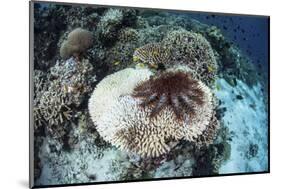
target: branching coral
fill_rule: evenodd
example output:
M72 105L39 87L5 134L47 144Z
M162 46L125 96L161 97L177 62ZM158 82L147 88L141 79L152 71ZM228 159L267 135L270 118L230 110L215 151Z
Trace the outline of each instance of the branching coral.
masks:
M60 53L61 57L65 59L66 59L72 56L76 56L77 57L83 52L93 45L93 38L92 33L84 29L80 28L76 28L68 34L67 40L66 40L61 44Z
M40 109L40 113L44 119L44 120L48 122L49 125L57 125L62 124L65 120L69 120L71 116L71 108L68 106L71 105L67 103L68 98L66 94L60 86L60 84L56 81L52 83L48 91L44 92L40 100L40 102L38 108Z
M121 10L117 9L109 9L100 20L100 21L98 25L99 31L99 39L105 43L106 45L106 43L116 39L118 32L119 28L120 29L123 19L123 14Z
M139 74L137 77L133 75L134 69L125 69L109 76L98 84L89 102L89 111L100 135L107 141L123 150L135 153L143 157L156 157L166 153L182 139L195 142L200 135L208 133L217 128L213 127L207 130L211 122L214 109L213 96L209 88L199 81L191 77L192 75L187 72L168 72L163 75L151 77L152 73L146 69L142 70L145 74ZM179 82L177 86L171 86L175 81ZM169 80L170 78L172 83L164 83ZM138 74L141 70L135 71ZM145 97L144 100L138 97Z
M117 42L112 47L108 48L106 52L105 53L105 57L103 61L104 62L105 62L110 65L109 66L110 72L123 69L127 67L132 63L133 57L133 53L136 48L138 45L138 32L135 30L131 28L122 28L119 32Z
M211 118L209 125L203 133L197 138L195 143L197 147L201 148L200 147L208 145L213 143L214 140L220 127L220 124L216 116L216 115L215 111L214 111Z
M99 38L103 43L103 45L108 46L112 45L113 43L117 38L120 28L121 30L124 26L127 27L131 26L136 25L137 19L137 11L132 9L123 9L111 8L110 10L109 8L101 18L99 23L98 24L98 32Z
M122 29L119 34L118 39L119 40L124 43L130 42L134 42L137 41L139 36L137 35L139 35L137 31L137 30L127 27L127 28Z
M76 112L72 109L78 107L82 104L85 97L91 90L91 86L95 81L95 77L92 76L92 66L88 61L83 61L78 64L72 58L62 63L58 62L51 70L50 76L50 80L48 84L48 88L43 91L34 91L41 96L37 96L35 102L36 102L35 106L33 110L34 114L35 128L44 126L45 130L49 132L53 137L59 138L65 135L70 126L68 121L73 120L73 116Z

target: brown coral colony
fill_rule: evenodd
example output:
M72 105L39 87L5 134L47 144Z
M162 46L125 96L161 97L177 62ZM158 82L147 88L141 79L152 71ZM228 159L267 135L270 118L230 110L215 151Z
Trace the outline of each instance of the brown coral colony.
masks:
M144 82L137 86L134 90L133 96L142 100L140 104L143 107L148 106L152 107L151 117L155 117L161 110L167 107L171 109L174 113L177 119L184 120L194 115L196 110L196 106L200 106L204 103L203 101L204 93L200 86L199 82L192 78L191 74L178 71L179 72L168 72L160 74L158 77L149 79L148 81Z

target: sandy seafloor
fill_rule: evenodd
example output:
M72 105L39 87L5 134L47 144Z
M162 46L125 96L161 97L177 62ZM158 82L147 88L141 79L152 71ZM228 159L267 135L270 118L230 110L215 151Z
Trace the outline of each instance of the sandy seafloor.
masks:
M109 24L113 32L119 35L111 35L107 40L108 34L101 37L97 34L104 31L108 25L101 22L106 22L105 15L110 9L96 9L66 6L50 6L44 3L43 6L35 5L35 53L34 68L36 72L34 81L35 88L34 106L36 107L44 95L56 88L56 83L72 85L69 75L76 74L78 78L83 77L80 82L86 86L84 92L75 95L66 102L72 111L70 120L64 120L59 124L51 127L45 120L41 123L35 122L35 148L34 177L36 186L44 185L82 183L109 181L120 181L171 177L196 176L205 176L218 174L247 173L264 172L268 171L268 95L267 54L264 44L268 33L262 33L268 28L263 28L252 36L246 28L232 21L244 19L233 16L220 17L220 23L214 28L216 22L208 23L210 19L216 20L215 16L206 13L207 19L200 20L201 14L196 17L195 14L172 14L150 11L121 11L121 15L110 15L113 21ZM194 144L184 143L179 144L166 157L158 159L142 159L138 156L121 151L112 145L104 141L99 135L89 117L87 106L88 100L97 83L110 74L128 67L132 66L132 56L134 49L147 43L161 41L167 33L179 29L201 33L210 43L215 53L219 68L215 83L212 89L219 102L217 110L221 124L221 128L213 144L206 148L198 150ZM58 50L67 33L77 27L82 27L93 32L96 44L83 55L82 60L86 66L86 71L80 74L73 57L66 60L61 59ZM259 23L256 19L254 27L258 28L267 24L267 20L261 18ZM262 47L257 44L249 49L245 48L254 40L256 44L260 40ZM237 39L244 39L246 34L247 39L233 41L234 34ZM263 52L257 60L256 52ZM233 36L225 35L230 29ZM125 33L129 36L119 36ZM108 46L109 41L114 44ZM136 32L138 37L133 36ZM238 32L233 32L234 28ZM117 24L113 22L121 22Z
M223 163L219 170L219 173L241 173L248 172L263 171L268 169L268 143L267 139L268 135L268 126L267 128L268 117L267 113L264 109L265 105L262 99L261 89L261 85L259 84L250 89L248 87L245 83L238 81L238 86L234 89L223 80L221 79L216 82L222 87L222 90L216 92L217 97L222 100L223 104L228 110L222 119L226 126L234 137L230 143L231 147L231 154L228 160ZM237 94L242 94L246 98L241 100L235 100ZM257 152L254 152L254 158L251 152L252 148L257 148Z

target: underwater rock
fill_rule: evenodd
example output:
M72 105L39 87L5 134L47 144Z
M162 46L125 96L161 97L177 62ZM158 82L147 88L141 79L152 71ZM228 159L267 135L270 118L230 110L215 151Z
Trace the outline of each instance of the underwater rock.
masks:
M80 28L77 28L75 29L69 33L67 38L61 45L60 50L60 54L63 59L66 59L72 56L79 57L79 55L92 46L93 42L93 38L92 33L84 29Z

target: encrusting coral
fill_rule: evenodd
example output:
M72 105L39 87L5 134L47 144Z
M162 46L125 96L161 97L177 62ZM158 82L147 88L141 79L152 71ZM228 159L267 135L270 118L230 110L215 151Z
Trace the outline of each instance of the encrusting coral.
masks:
M161 74L153 76L151 72L146 69L126 69L108 76L103 81L99 83L92 96L89 102L89 111L100 135L107 141L123 150L137 154L143 157L157 157L170 151L171 148L183 139L191 142L195 142L199 136L203 134L204 131L210 133L218 127L208 128L211 123L214 109L213 96L209 88L200 81L193 78L189 72L176 72L168 71ZM172 86L168 83L165 83L168 79L180 81L177 86ZM140 74L136 77L129 73L129 71L137 73L142 71L148 74Z
M76 28L68 34L67 40L64 41L61 45L60 50L60 54L63 59L66 59L72 56L79 57L80 54L89 48L93 45L93 38L92 33L84 29L80 28Z

